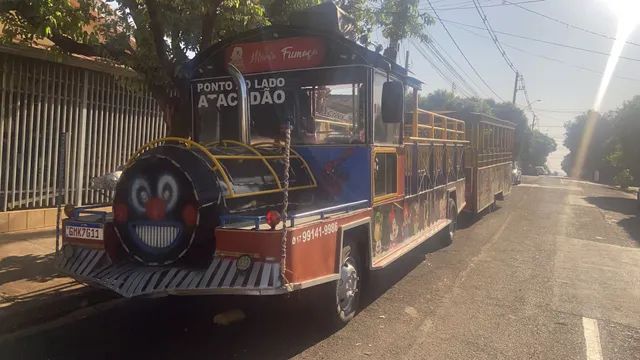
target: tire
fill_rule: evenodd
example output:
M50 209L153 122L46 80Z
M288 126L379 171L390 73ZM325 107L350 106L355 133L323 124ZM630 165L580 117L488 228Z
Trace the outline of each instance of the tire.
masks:
M340 328L346 325L355 315L359 307L361 294L362 260L358 247L350 241L346 241L342 249L342 256L340 270L340 278L332 284L323 298L325 303L325 318L331 327Z
M456 203L452 198L448 200L447 214L447 218L451 220L451 222L448 227L445 236L446 244L450 244L453 242L455 233L457 226L458 215Z

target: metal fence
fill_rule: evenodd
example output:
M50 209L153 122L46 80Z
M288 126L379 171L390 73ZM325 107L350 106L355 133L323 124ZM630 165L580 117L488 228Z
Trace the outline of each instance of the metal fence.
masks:
M118 166L123 165L131 154L146 142L164 136L165 128L160 109L147 90L134 78L11 54L0 53L0 211L47 207L54 206L59 164L64 164L63 168L65 181L64 202L78 205L98 203L108 200L108 194L104 194L90 188L90 179L115 170ZM67 133L65 159L58 159L58 148L61 133Z

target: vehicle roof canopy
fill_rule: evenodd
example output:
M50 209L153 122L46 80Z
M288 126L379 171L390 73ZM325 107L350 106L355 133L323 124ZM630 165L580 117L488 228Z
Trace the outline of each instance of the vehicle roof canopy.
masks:
M287 68L287 64L278 64L278 58L272 58L271 63L266 66L260 66L260 71L246 71L240 70L244 73L302 69L310 67L320 67L350 65L365 65L377 68L397 77L410 86L420 88L422 82L408 75L407 70L388 58L378 53L368 49L349 39L339 31L324 31L307 27L275 25L255 29L224 40L203 51L190 62L187 68L187 77L191 80L221 76L227 75L226 66L233 54L231 53L239 45L252 50L252 54L243 54L247 56L265 55L264 49L272 44L278 44L277 49L282 49L290 43L300 48L310 50L315 46L322 48L312 66L305 66L304 60Z

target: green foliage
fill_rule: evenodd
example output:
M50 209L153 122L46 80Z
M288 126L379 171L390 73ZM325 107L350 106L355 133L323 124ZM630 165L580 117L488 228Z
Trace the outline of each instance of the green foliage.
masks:
M182 125L188 127L188 87L181 71L189 58L222 39L250 29L274 23L286 23L291 12L320 3L322 0L76 0L0 0L0 21L4 26L0 41L6 43L22 42L30 45L50 41L63 52L105 59L133 69L141 75L168 116L168 123L174 123L174 116L186 116ZM414 37L426 42L424 27L432 22L428 15L418 13L418 0L339 0L339 4L355 19L358 34L362 35L363 43L369 45L366 35L378 27L395 44L406 37Z
M419 107L424 109L436 111L445 110L469 112L482 112L490 115L494 115L491 105L488 101L477 98L461 98L446 90L436 90L425 97L421 97L419 100Z
M425 43L429 40L425 31L425 27L434 23L434 19L425 12L421 13L418 8L419 4L419 0L381 0L372 2L371 6L376 8L375 15L375 22L380 28L383 36L389 40L389 45L385 51L385 55L394 60L396 60L399 41L409 38L414 38Z
M537 166L543 166L546 162L547 156L556 149L557 145L553 139L537 131L532 132L528 126L528 120L524 112L511 103L506 102L502 103L497 103L492 99L466 98L461 98L452 93L445 90L437 90L425 97L420 98L419 102L419 106L424 109L436 111L445 111L447 110L465 112L480 112L516 123L516 142L514 152L516 157L524 168L531 168Z
M622 169L619 173L615 175L613 180L615 184L619 186L623 189L625 189L629 187L629 186L633 184L634 179L631 173L630 169Z
M582 168L577 176L590 178L597 169L600 174L600 181L610 183L629 179L623 173L628 170L632 182L636 179L640 179L640 143L638 139L640 135L640 96L636 96L614 111L602 114L588 112L580 115L565 125L566 132L565 145L570 151L563 161L563 169L569 173L573 169L578 152L588 127L592 127L592 137L585 151L585 160Z
M571 174L575 165L575 159L578 152L588 124L593 127L592 138L590 145L586 150L585 157L585 162L580 172L580 177L588 178L592 178L594 172L598 170L600 174L600 180L606 182L611 181L616 171L607 157L611 152L614 145L611 140L613 133L612 113L603 114L592 112L586 112L578 116L572 121L565 125L565 137L564 144L571 152L563 159L562 168L567 174Z
M557 149L557 145L554 139L536 130L534 130L531 134L528 145L522 152L520 159L524 166L529 166L533 167L538 166L545 166L548 155Z

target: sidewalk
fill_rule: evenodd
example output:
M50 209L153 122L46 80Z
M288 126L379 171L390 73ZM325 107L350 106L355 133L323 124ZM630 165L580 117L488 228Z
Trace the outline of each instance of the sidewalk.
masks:
M59 274L54 266L55 238L55 227L36 230L0 234L0 334L5 334L57 318L82 307L113 298L108 292L88 288L72 279Z

